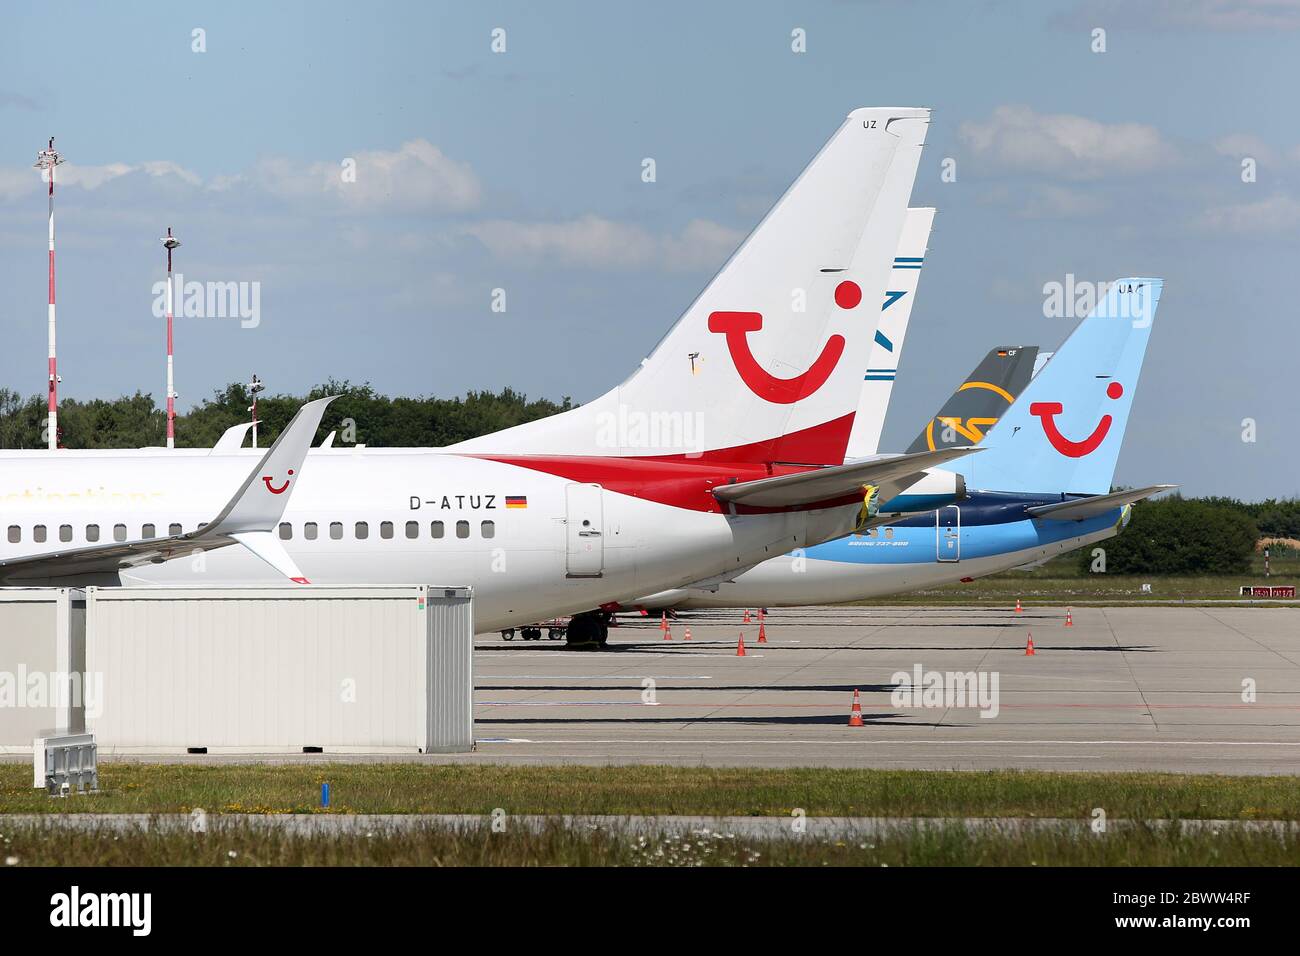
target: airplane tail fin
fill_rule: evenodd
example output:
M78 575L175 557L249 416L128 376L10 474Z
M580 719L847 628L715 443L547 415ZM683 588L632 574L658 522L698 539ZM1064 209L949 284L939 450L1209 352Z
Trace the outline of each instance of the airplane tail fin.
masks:
M934 208L910 208L907 213L892 269L862 386L846 454L850 458L868 457L878 453L880 436L890 401L935 214Z
M963 447L979 443L988 429L994 425L1030 381L1039 351L1038 346L1011 346L993 348L968 376L937 413L926 425L907 449L908 453L932 451L942 448Z
M1110 284L1097 306L1077 327L981 442L983 453L971 457L961 468L970 489L1039 493L1046 491L1085 494L1109 494L1123 437L1162 289L1161 278L1125 278Z
M868 108L855 110L636 371L623 384L577 409L450 447L455 452L712 459L739 462L842 463L874 337L928 125L929 110L916 108Z

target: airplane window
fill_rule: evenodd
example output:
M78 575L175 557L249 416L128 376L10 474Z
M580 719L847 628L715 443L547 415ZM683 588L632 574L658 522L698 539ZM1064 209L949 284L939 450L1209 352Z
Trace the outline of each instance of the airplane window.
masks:
M17 543L21 541L21 527L16 525L11 525L8 529L8 539L9 543Z
M141 537L145 539L153 539L156 535L155 524L149 523L142 525Z
M382 539L391 539L394 534L394 529L392 521L385 521L380 523L380 534Z
M333 540L341 540L343 535L343 527L341 522L330 522L330 538Z
M125 524L114 524L113 534L114 540L118 542L124 542L127 538L127 528Z
M291 540L293 536L292 531L292 524L288 522L281 522L279 525L279 536L281 540Z
M61 542L70 542L72 539L72 525L60 525L59 534L59 538Z
M489 520L484 520L481 525L481 533L483 538L493 538L495 535L495 526L493 521Z
M47 539L47 533L45 525L36 525L33 529L33 540L37 543L44 543Z
M182 532L182 525L179 523L171 523L169 526L169 535L180 535Z
M86 540L89 542L97 542L100 536L99 531L99 526L96 524L90 524L86 526Z
M469 537L469 521L461 520L456 522L456 536L463 539Z
M358 521L355 525L355 538L358 540L364 540L368 538L368 524L364 521Z
M405 534L408 539L414 539L418 538L419 530L419 523L416 521L407 521L405 527Z
M431 536L436 539L444 537L444 526L442 521L433 521L431 524Z
M316 540L318 530L316 522L305 522L303 529L303 534L305 539L310 540Z

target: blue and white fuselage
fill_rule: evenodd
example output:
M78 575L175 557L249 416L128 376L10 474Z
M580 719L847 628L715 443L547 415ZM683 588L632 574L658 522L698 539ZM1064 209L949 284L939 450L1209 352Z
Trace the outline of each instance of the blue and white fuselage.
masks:
M1129 507L1119 507L1081 521L1030 517L1026 508L1063 501L1062 495L975 493L959 503L764 562L714 589L692 588L663 592L637 603L645 609L776 606L840 603L949 584L1038 562L1110 538L1129 522Z

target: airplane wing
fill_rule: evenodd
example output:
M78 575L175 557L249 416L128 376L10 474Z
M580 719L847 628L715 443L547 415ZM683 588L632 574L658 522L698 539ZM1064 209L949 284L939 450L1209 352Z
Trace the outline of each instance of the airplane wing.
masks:
M1030 507L1026 509L1028 514L1034 517L1056 520L1081 520L1098 516L1116 508L1137 502L1155 494L1175 488L1174 484L1163 484L1142 488Z
M300 475L308 449L332 396L306 403L268 450L219 514L211 521L191 532L154 538L101 544L10 559L0 562L0 583L6 584L98 573L111 574L123 569L172 559L239 543L298 583L308 583L271 531L276 530L291 494L270 494L269 484L262 481L263 475Z
M884 486L879 497L882 502L892 497L887 486L911 484L906 479L918 476L927 469L982 450L974 447L967 447L893 456L885 456L799 473L719 486L713 489L714 496L723 502L762 507L792 507L805 506L861 493L864 485Z

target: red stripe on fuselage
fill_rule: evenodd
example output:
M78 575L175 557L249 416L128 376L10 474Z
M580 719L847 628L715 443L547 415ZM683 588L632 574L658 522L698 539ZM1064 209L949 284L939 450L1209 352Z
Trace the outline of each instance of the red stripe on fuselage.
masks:
M851 413L841 419L759 443L706 451L698 454L639 457L483 454L468 456L513 465L583 483L596 483L613 492L690 510L719 513L727 511L712 494L713 489L723 485L812 470L818 465L841 464L854 417ZM811 508L765 508L737 505L734 513L753 514L803 510ZM851 495L818 503L817 508L857 503L861 496Z

